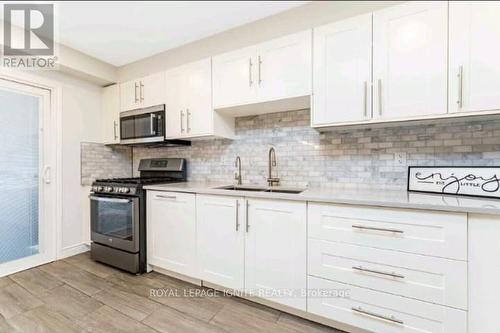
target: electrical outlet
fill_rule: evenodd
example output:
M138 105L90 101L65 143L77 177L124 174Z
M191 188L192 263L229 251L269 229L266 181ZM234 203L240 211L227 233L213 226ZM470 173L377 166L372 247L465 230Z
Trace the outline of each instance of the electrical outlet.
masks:
M395 153L395 157L396 165L401 166L406 166L407 162L407 154L404 152L397 152L399 153Z

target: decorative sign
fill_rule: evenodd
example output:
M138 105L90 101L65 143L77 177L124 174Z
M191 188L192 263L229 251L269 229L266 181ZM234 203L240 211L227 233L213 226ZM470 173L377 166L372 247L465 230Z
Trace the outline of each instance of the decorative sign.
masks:
M410 166L408 172L408 191L432 193L450 194L481 197L500 198L500 167L416 167Z

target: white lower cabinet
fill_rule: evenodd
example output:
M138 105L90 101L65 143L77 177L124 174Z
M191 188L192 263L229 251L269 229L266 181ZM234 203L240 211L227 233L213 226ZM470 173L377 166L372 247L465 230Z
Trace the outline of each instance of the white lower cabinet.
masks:
M244 267L245 225L244 198L208 195L197 195L196 200L197 240L198 266L199 276L202 280L228 288L239 290L244 289Z
M147 212L148 264L177 273L193 277L196 277L196 221L195 194L157 191L147 191Z
M307 290L306 281L306 203L289 201L256 199L248 199L247 204L245 259L245 287L248 292L272 301L301 310L306 310L306 297L302 294Z
M494 262L485 263L483 259L500 252L497 240L500 233L500 218L495 219L491 216L409 209L388 208L241 197L228 195L209 195L153 191L147 191L148 233L148 264L222 287L242 291L248 296L255 296L294 310L299 310L353 327L377 333L492 333L497 331L498 288L493 287L500 276L500 270Z
M500 319L498 315L500 310L500 259L500 220L500 216L481 214L469 214L469 244L468 248L469 254L469 329L468 333L498 333L500 330Z
M313 238L397 251L466 261L467 257L467 215L463 213L442 212L423 210L403 209L331 204L318 204L310 203L308 213L309 237Z
M317 291L319 296L313 296L308 299L308 312L372 332L381 333L467 333L467 311L460 310L420 301L395 295L358 287L309 276L308 281L309 292Z
M197 195L196 205L197 217L197 245L199 277L203 280L224 287L245 291L252 295L258 296L297 309L306 310L306 298L303 294L306 290L306 203L277 200L268 200L246 199L237 197L206 195Z
M308 274L327 279L417 299L429 302L467 310L467 262L380 249L314 239L309 239L308 244Z

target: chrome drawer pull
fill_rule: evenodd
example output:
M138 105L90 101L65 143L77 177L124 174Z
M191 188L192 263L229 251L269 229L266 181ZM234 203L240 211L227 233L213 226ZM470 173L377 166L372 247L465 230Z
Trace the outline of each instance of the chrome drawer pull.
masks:
M391 315L391 316L380 315L370 311L365 310L360 307L353 307L350 309L356 313L357 313L370 316L373 317L385 320L399 324L403 325L404 323L404 321L397 318Z
M178 198L176 196L162 195L156 195L155 198L160 199L174 199Z
M378 231L385 232L398 233L403 234L404 232L403 230L395 229L381 228L364 226L360 225L352 225L352 228L364 230Z
M357 271L371 273L383 275L392 277L397 278L404 279L405 277L404 275L398 274L394 272L386 272L370 269L365 268L361 266L352 266L352 269Z

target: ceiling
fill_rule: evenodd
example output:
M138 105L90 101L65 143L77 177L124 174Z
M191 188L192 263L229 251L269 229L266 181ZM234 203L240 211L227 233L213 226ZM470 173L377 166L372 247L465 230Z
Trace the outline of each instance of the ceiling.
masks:
M115 66L121 66L138 60L209 36L301 5L308 1L189 1L141 2L137 1L127 2L90 2L59 2L57 13L59 29L59 42Z

